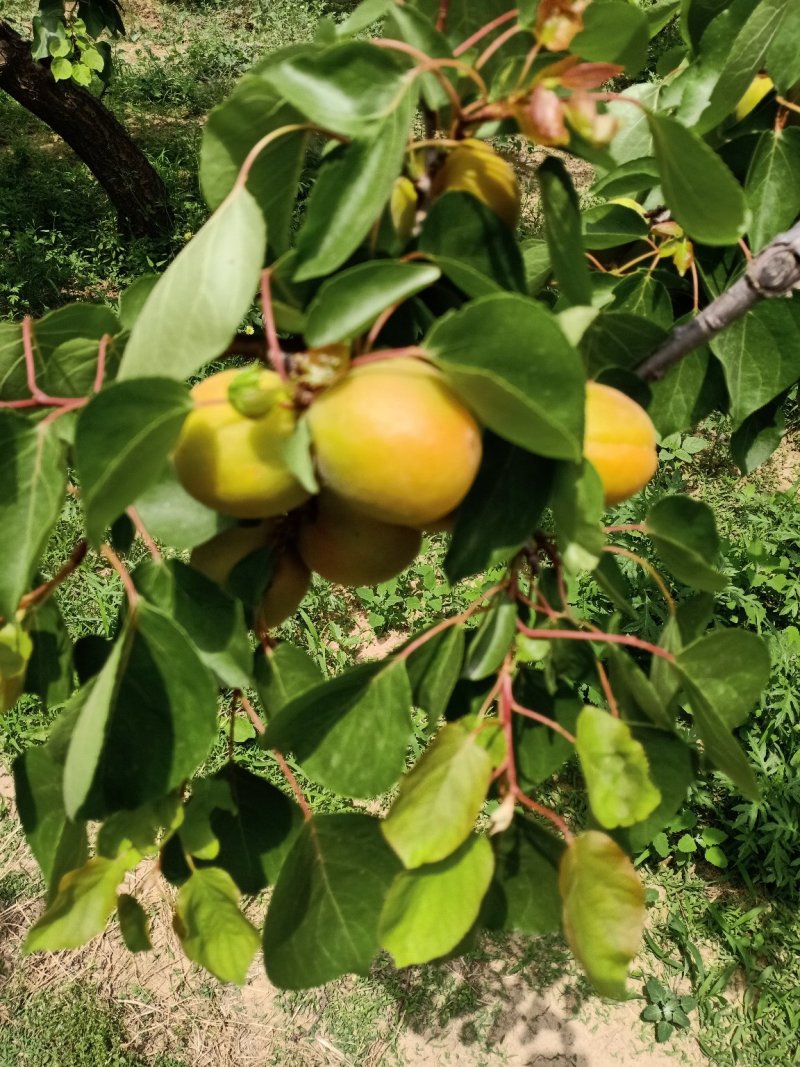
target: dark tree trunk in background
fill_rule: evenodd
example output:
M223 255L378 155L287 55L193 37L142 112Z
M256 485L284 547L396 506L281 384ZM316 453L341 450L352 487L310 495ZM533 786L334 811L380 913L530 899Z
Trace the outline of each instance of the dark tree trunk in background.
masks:
M0 88L42 121L63 139L89 168L102 186L117 211L121 226L135 236L158 235L171 227L171 218L166 189L160 177L125 129L95 96L71 82L55 82L48 68L32 59L30 43L5 22L0 19Z

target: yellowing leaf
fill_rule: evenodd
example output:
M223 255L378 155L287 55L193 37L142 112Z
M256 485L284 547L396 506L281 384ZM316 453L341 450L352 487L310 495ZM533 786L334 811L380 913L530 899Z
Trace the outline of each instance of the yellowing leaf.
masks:
M598 708L585 706L579 716L577 723L577 749L588 790L592 811L600 824L608 829L623 826L631 826L647 817L661 802L661 794L651 781L648 762L643 746L632 735L627 723Z

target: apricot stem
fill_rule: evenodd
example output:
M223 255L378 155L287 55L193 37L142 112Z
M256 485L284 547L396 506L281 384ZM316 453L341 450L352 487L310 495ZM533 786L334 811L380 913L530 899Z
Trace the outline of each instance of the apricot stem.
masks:
M606 545L603 551L629 559L644 569L650 576L658 587L667 605L670 615L674 617L676 609L675 602L659 572L649 562L632 551L616 545Z
M527 637L537 640L574 640L623 645L640 649L648 652L671 663L675 663L675 656L666 650L644 640L631 635L623 634L611 634L598 630L592 629L587 631L532 629L524 625L521 620L517 620L517 629Z
M474 614L488 610L488 606L481 603L506 587L507 582L501 582L491 587L483 593L466 609L460 613L443 620L414 640L397 654L397 660L403 661L407 659L428 641L450 627L461 624L469 619Z
M618 704L609 679L608 674L603 663L599 659L595 659L595 664L601 685L603 689L612 717L616 718L620 718L620 713Z
M360 366L368 364L396 358L409 357L424 359L428 359L428 353L422 348L418 346L409 346L407 347L392 349L383 349L373 353L367 353L352 360L350 364L351 369Z
M89 546L84 538L77 542L68 558L54 576L21 598L19 604L19 610L25 610L42 602L68 577L80 566L86 556Z
M540 724L549 728L563 736L568 742L574 745L577 739L559 723L536 711L520 704L515 700L512 699L511 706L513 711Z
M436 30L441 33L445 30L447 19L449 12L449 0L440 0L439 5L436 22Z
M138 603L138 593L127 569L111 546L103 543L100 547L100 553L110 564L121 580L128 601L131 617L136 614Z
M279 376L282 382L286 382L288 378L284 356L278 336L273 312L271 294L271 268L263 269L261 274L260 293L262 308L262 316L267 346L267 356L273 368Z
M132 506L126 509L126 511L138 534L147 548L152 559L156 562L160 562L162 557L157 545L142 521L137 510Z
M474 65L474 70L480 70L497 51L509 40L519 33L528 32L522 25L516 25L511 27L498 36L484 51L478 58Z
M233 195L246 185L253 165L263 150L280 137L293 133L303 131L316 131L334 139L342 141L347 140L340 135L316 126L311 123L295 123L284 126L270 132L256 142L247 155L240 169L236 180L229 196Z
M457 57L463 54L494 30L508 22L518 17L519 11L515 8L495 18L475 32L453 50L453 54Z
M98 393L102 388L105 375L107 355L107 348L111 338L109 334L104 334L100 341L98 349L98 356L95 377L93 387L93 392Z

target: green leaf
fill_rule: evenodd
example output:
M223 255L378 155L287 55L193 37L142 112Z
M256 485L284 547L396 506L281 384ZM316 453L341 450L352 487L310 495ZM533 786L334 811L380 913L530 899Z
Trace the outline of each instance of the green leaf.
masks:
M134 502L139 517L152 536L178 550L191 549L210 540L218 533L236 523L232 517L224 516L200 503L185 490L178 480L173 464L170 460L162 469L158 476Z
M259 933L239 909L239 892L229 874L219 868L209 867L195 870L179 892L175 912L175 927L184 951L188 958L204 967L221 981L244 985L249 967L259 946Z
M505 223L486 204L464 191L450 191L437 198L431 206L423 223L418 244L419 250L432 258L456 286L472 297L486 295L488 291L500 289L525 293L527 289L519 246ZM482 282L469 275L476 271Z
M46 744L30 748L15 760L13 769L16 802L27 842L39 865L48 891L48 901L51 901L63 874L85 863L88 857L88 844L85 824L73 822L67 818L63 802L63 752L59 752L59 744L51 738Z
M662 1015L660 1007L655 1004L649 1004L642 1012L640 1018L646 1022L656 1022L662 1019Z
M507 562L531 536L543 513L552 487L555 464L517 447L488 430L484 435L482 462L475 480L459 509L444 566L449 581L454 584L462 578L485 571L494 564Z
M692 428L700 421L697 415L709 364L710 355L709 348L702 346L677 363L661 380L650 383L652 397L648 412L662 438Z
M786 433L786 423L784 411L786 395L774 399L763 408L747 417L737 430L731 436L730 446L732 458L743 474L748 474L767 461L780 445Z
M36 425L11 411L0 411L0 534L0 616L10 619L14 618L20 598L27 590L63 505L66 482L66 456L64 446L57 433L58 424Z
M67 627L54 599L48 599L34 606L26 614L26 624L33 646L25 677L25 691L39 695L46 707L51 708L65 702L73 691L73 665L72 656L73 646Z
M130 952L136 953L153 950L149 935L147 915L142 906L133 896L123 893L117 898L117 914L123 941Z
M462 939L474 924L493 875L494 857L488 838L471 835L456 852L438 863L399 873L388 892L380 923L381 946L391 953L397 968L428 962L451 951Z
M230 96L212 110L204 127L200 155L200 181L203 194L212 210L218 208L232 190L247 155L257 142L268 134L285 126L302 123L302 116L293 108L258 74L248 73L241 79ZM308 130L297 130L278 137L263 149L253 164L247 182L247 189L258 205L265 220L271 249L278 255L288 248L291 223L300 175L310 134Z
M543 724L539 724L517 714L514 718L515 751L520 782L525 789L541 786L574 755L574 746L561 734ZM520 704L533 710L556 723L574 736L578 716L584 702L571 690L561 686L551 693L544 683L544 676L536 670L524 670L515 678L514 695Z
M318 666L305 651L287 642L282 642L275 647L264 651L263 655L257 654L255 670L255 682L259 697L270 719L278 713L283 707L302 694L323 682L323 676Z
M656 1041L662 1043L668 1040L672 1035L674 1029L671 1023L666 1021L660 1021L656 1027Z
M461 673L465 648L465 635L462 626L452 626L429 640L409 656L406 663L414 705L423 708L427 714L429 730L434 730L439 719L443 715Z
M425 347L482 422L501 437L541 456L564 459L578 459L581 448L585 382L580 357L562 334L552 315L535 301L524 296L506 293L484 297L440 318L426 337Z
M682 807L689 789L696 777L695 758L693 750L674 734L648 727L639 726L633 729L633 735L642 745L646 754L650 770L650 777L661 795L661 802L647 818L615 836L634 853L641 851L655 838L659 830L669 822ZM667 855L668 845L666 851L658 854Z
M746 798L755 801L760 800L760 790L752 768L748 759L738 742L731 732L731 728L724 715L719 712L691 682L687 686L696 730L703 743L704 754L711 766L728 776Z
M684 854L693 854L697 849L697 845L693 837L689 834L683 834L677 843L676 847L678 851Z
M237 688L245 688L250 684L252 653L242 605L223 592L215 582L177 559L163 562L146 561L134 570L133 578L136 588L148 601L167 615L186 633L203 662L215 673L221 684Z
M779 91L784 95L790 92L800 79L800 51L797 46L800 41L800 8L793 4L787 4L784 19L780 32L775 35L769 47L767 58L767 68Z
M81 813L95 819L120 808L132 808L165 795L194 773L217 735L216 691L213 680L182 630L162 612L140 599L134 618L129 618L101 672L83 689L82 704L67 755L64 774L64 796L67 813L71 816Z
M284 707L269 724L263 742L265 747L294 752L305 773L313 780L344 796L367 798L381 793L392 786L403 771L406 748L411 736L411 690L404 662L378 662L358 666L301 694ZM362 758L354 760L353 753L363 753Z
M269 979L281 989L300 989L322 984L347 973L366 974L379 947L378 925L386 894L401 865L381 834L378 821L367 815L318 815L304 824L283 867L269 904L263 939L265 965ZM320 940L320 932L324 930L324 947Z
M695 241L714 246L735 244L748 227L748 211L744 192L719 156L703 141L678 121L661 114L648 113L648 123L653 138L654 154L659 167L664 197L675 219Z
M742 630L727 630L719 629L703 637L681 650L677 657L678 667L731 729L742 725L768 685L770 674L770 657L766 642L756 634Z
M408 58L365 41L339 43L319 51L303 52L290 56L264 70L261 75L279 95L316 125L350 137L359 138L369 133L369 127L384 121L391 116L410 87Z
M607 203L588 208L581 213L581 222L584 247L591 250L600 250L612 248L647 237L649 233L648 223L639 212L621 204Z
M100 72L104 69L105 63L102 55L97 49L90 47L83 52L82 59L83 64L92 71Z
M719 540L713 513L707 505L686 496L668 496L660 499L649 511L645 524L653 545L661 560L678 580L697 589L714 592L727 586L727 579L713 568L719 554Z
M796 382L800 375L800 303L796 296L789 300L764 301L742 318L730 325L709 343L712 351L722 365L730 399L730 412L734 431L750 415L764 406Z
M251 305L258 284L265 253L266 232L261 209L246 188L239 188L226 199L190 243L181 251L154 288L133 327L120 368L119 379L163 376L182 381L225 349Z
M495 875L484 902L481 917L482 924L490 929L517 930L530 935L540 935L558 930L561 925L561 905L558 883L558 870L564 847L563 843L529 819L518 815L509 829L495 837Z
M110 859L117 858L121 853L133 848L143 856L153 856L158 850L158 842L163 830L170 834L179 825L184 816L184 810L179 798L173 794L152 802L147 802L135 809L118 811L104 821L96 838L96 852Z
M439 268L433 265L386 260L361 264L343 271L323 283L308 310L306 327L304 333L306 344L315 347L322 347L333 342L351 340L367 329L386 308L403 302L415 294L435 283L441 275Z
M470 680L479 680L493 675L502 664L515 637L518 614L517 602L504 595L499 595L492 603L490 608L482 617L476 630L471 634L461 675Z
M758 252L780 233L788 229L800 213L800 129L791 126L764 132L759 139L749 167L745 187L752 213L749 231L750 244L754 252Z
M147 299L158 281L160 276L156 274L147 274L137 277L119 296L119 317L120 323L124 330L130 331L139 315Z
M70 79L73 75L73 65L68 58L61 57L54 59L51 65L50 70L53 77L56 82Z
M562 162L550 156L538 169L537 174L540 186L545 223L545 234L553 271L559 283L559 290L569 305L590 305L592 301L592 289L588 265L583 253L578 197L571 179Z
M309 197L302 226L297 237L297 267L294 281L302 281L330 274L343 264L366 238L390 197L394 181L402 169L409 124L414 108L413 95L407 94L402 105L372 131L368 139L356 141L338 151L322 166Z
M138 863L140 856L135 850L130 850L113 860L98 856L89 860L81 867L68 872L62 878L56 895L43 915L28 933L23 946L23 953L43 950L52 951L79 947L103 931L116 905L117 887L127 871Z
M639 950L645 917L644 889L629 859L609 836L597 831L587 831L578 836L565 851L560 868L560 889L564 907L563 921L568 941L596 990L603 996L625 999L628 965Z
M609 645L606 652L611 669L611 678L613 687L626 719L639 720L639 710L656 726L667 731L672 731L674 727L674 716L664 704L656 688L629 654L621 648Z
M624 67L628 74L638 74L645 65L650 34L650 29L645 12L622 0L595 0L583 13L583 28L573 39L570 49L587 61L616 63Z
M415 766L401 779L399 793L387 816L380 824L385 837L407 868L415 868L444 859L456 850L470 834L486 797L492 773L492 760L480 741L472 722L459 721L444 726Z
M211 814L213 810L235 812L235 805L231 797L230 786L224 779L212 778L201 778L193 781L191 796L184 808L184 817L179 829L180 837L185 853L200 860L215 860L219 852L220 844L211 826Z
M728 860L723 850L717 846L708 847L704 852L704 857L707 862L721 869L728 868Z
M605 510L604 493L600 476L587 459L581 463L561 465L557 472L554 492L551 501L557 537L564 563L570 571L594 570L599 563L606 540L600 521Z
M94 397L79 415L75 434L75 453L82 494L88 540L93 544L100 543L107 527L142 493L157 479L171 450L176 442L183 422L191 407L188 390L184 385L166 378L141 378L113 384Z
M645 316L622 311L601 311L589 325L580 341L579 349L584 358L589 376L595 377L606 368L615 367L633 368L659 347L668 334L662 327Z
M635 740L627 723L598 708L586 706L577 718L577 751L586 783L592 812L602 826L607 829L623 826L631 826L647 818L661 802L661 794L652 782L647 757L641 744Z
M336 32L338 37L353 36L368 28L381 18L392 5L392 0L362 0L348 16L336 26Z
M650 189L657 185L660 179L659 171L655 161L650 155L638 158L634 158L616 167L597 180L591 189L592 194L604 197L608 199L620 196L633 196ZM644 123L644 115L640 120Z

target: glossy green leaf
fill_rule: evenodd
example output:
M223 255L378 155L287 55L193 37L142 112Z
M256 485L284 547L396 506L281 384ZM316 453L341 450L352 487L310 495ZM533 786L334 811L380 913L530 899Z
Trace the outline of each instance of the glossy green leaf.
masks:
M107 527L142 493L157 479L178 437L183 422L191 407L188 391L183 384L164 378L139 378L132 381L115 383L94 397L78 418L75 440L76 463L81 486L88 540L94 544L100 543Z
M800 213L800 129L791 126L764 132L759 139L749 167L745 187L752 213L749 231L750 244L754 252L758 252L776 236L790 227Z
M389 200L394 180L402 169L409 123L415 103L412 93L407 94L402 104L382 123L377 125L368 139L356 141L341 149L322 166L308 200L303 223L297 238L297 265L294 280L302 281L330 274L346 261L367 236Z
M628 74L637 74L645 64L650 31L645 12L622 0L595 0L583 14L583 28L574 38L570 47L573 52L588 61L616 63L624 67Z
M116 905L118 886L127 871L139 861L139 854L133 849L113 860L97 857L90 859L82 866L65 874L62 878L55 896L45 913L30 930L22 947L25 953L42 950L53 951L79 947L103 931Z
M530 789L539 786L550 778L574 755L574 746L560 733L547 726L533 721L517 713L513 721L518 777L523 788ZM553 694L544 683L544 675L534 670L522 670L514 682L514 697L520 704L555 722L574 736L578 714L583 709L583 700L570 689L560 685Z
M228 197L188 245L181 251L154 288L133 327L120 368L119 379L148 378L157 375L183 380L222 352L232 339L241 321L249 309L258 286L266 248L266 231L261 209L246 188L240 188Z
M481 924L491 929L516 930L533 936L557 931L561 925L561 904L558 881L559 866L564 849L563 843L528 818L517 815L510 828L494 838L495 854L495 873L481 912Z
M162 612L140 598L134 619L130 617L100 673L83 690L81 707L67 754L64 775L64 795L67 814L84 813L93 819L120 808L133 808L171 792L196 770L217 735L216 690L212 677L182 630Z
M616 367L633 368L656 350L666 338L667 332L649 317L624 311L603 310L589 325L579 343L579 349L584 358L589 376L596 377L606 368Z
M429 730L433 731L439 719L443 714L461 673L465 648L465 635L462 626L451 626L440 634L428 640L407 658L406 663L414 704L427 712Z
M235 520L206 507L189 494L178 481L174 466L170 460L162 469L159 475L134 502L138 514L148 531L155 539L163 542L178 550L190 549L209 540L219 532L235 524Z
M469 931L478 916L482 901L488 889L494 871L494 856L487 838L473 835L454 853L441 862L399 873L388 892L380 923L380 944L393 956L396 967L401 967L428 962L451 951Z
M259 935L257 929L243 916L239 906L239 893L230 875L217 867L196 869L179 891L175 913L175 928L184 951L188 958L204 967L221 981L244 984L249 967L259 946Z
M704 346L691 353L668 371L664 378L650 384L652 398L648 413L662 437L686 430L696 425L699 420L696 415L707 373L710 356L708 348Z
M492 760L485 748L481 745L473 724L461 721L444 725L415 766L401 779L399 793L386 817L380 824L385 837L407 868L415 868L444 859L456 850L470 834L486 797L492 773Z
M757 634L742 630L718 629L679 651L677 662L680 669L731 730L744 723L766 688L770 678L770 655L765 641Z
M580 358L561 332L553 317L537 301L515 294L497 294L477 300L439 319L425 340L425 347L484 424L508 441L537 454L553 458L578 459L581 445L585 381Z
M444 565L445 571L451 583L510 559L531 536L544 511L552 487L555 464L509 443L493 433L485 432L483 440L483 457L476 479L459 508L455 526Z
M581 232L582 228L577 194L570 177L562 162L551 156L538 168L537 175L540 184L545 224L545 234L553 271L557 279L560 292L568 303L574 305L590 305L592 301L592 290L588 265L583 253Z
M486 295L486 288L480 291L480 283L468 276L467 272L476 272L490 290L499 289L527 293L520 249L505 223L486 205L475 197L462 191L451 191L437 198L430 207L422 226L418 244L419 250L434 259L454 284L473 297Z
M599 831L587 831L578 836L565 851L561 862L559 882L564 909L563 916L564 926L569 944L599 994L617 999L625 999L628 966L639 950L645 917L644 888L629 859L611 838Z
M318 666L304 650L288 642L282 642L275 647L267 650L261 655L257 654L255 670L255 681L258 695L270 719L288 703L315 686L323 683L323 676Z
M279 95L317 126L350 137L359 138L368 134L369 128L386 120L396 109L409 87L409 59L402 54L374 46L366 41L338 43L322 50L291 55L263 71L261 75Z
M773 38L767 54L767 68L779 91L783 94L790 92L800 79L800 9L796 4L788 3L780 30Z
M600 824L607 829L623 826L631 826L647 818L661 802L661 794L651 781L649 764L643 746L635 740L627 723L598 708L585 706L577 719L576 747L586 784L592 811Z
M649 235L649 224L639 212L621 204L608 203L597 205L581 212L581 222L584 247L591 250L600 250L612 248L641 239Z
M322 347L332 342L351 340L367 329L384 310L407 299L434 284L442 274L439 268L433 265L386 260L359 264L342 272L324 282L308 310L304 336L309 346Z
M655 160L650 156L631 159L610 171L597 180L592 187L591 192L609 199L621 196L635 196L654 187L660 180L659 170Z
M392 786L403 771L406 748L411 736L411 690L404 663L400 661L386 663L381 661L358 666L301 694L284 707L269 724L264 740L265 746L285 752L292 751L310 778L344 796L365 798L379 794ZM369 759L353 762L353 751L369 751Z
M204 127L200 156L200 183L205 198L212 210L216 209L230 193L248 153L261 138L286 126L303 123L303 117L293 108L259 75L251 72L243 77L230 96L212 110ZM263 213L271 249L278 255L287 249L298 182L309 138L308 130L295 130L278 137L263 149L250 170L246 187Z
M322 984L347 973L366 974L379 947L378 924L388 890L401 866L398 860L382 836L378 821L367 815L318 815L304 824L286 860L270 901L263 937L265 965L269 979L281 989L300 989ZM319 939L324 930L324 946Z
M668 496L660 499L649 511L645 526L659 557L676 578L687 585L713 592L725 587L727 579L713 568L719 554L719 540L713 513L705 503L683 496Z
M117 899L117 915L123 940L127 949L134 953L149 951L153 948L149 935L147 914L141 904L131 895L122 892Z
M470 636L462 672L463 677L473 681L488 677L496 673L506 656L515 636L518 613L518 603L503 594L494 599L488 611L482 616L476 629Z
M790 300L764 301L742 318L730 325L709 343L712 351L722 365L730 399L730 412L734 430L738 428L747 417L771 401L800 378L800 303L796 296Z
M749 222L747 204L743 191L720 157L700 138L675 119L659 114L648 113L648 123L653 139L653 150L659 168L665 200L675 219L694 240L713 246L735 244L746 230Z
M250 684L252 653L242 605L223 592L215 582L177 559L158 563L147 561L136 568L133 577L135 586L148 601L162 611L184 630L203 662L218 678L221 684L244 689Z
M36 425L11 411L0 411L0 559L0 616L9 619L14 617L21 596L27 591L45 547L62 508L66 484L66 455L64 446L57 433L58 424Z

